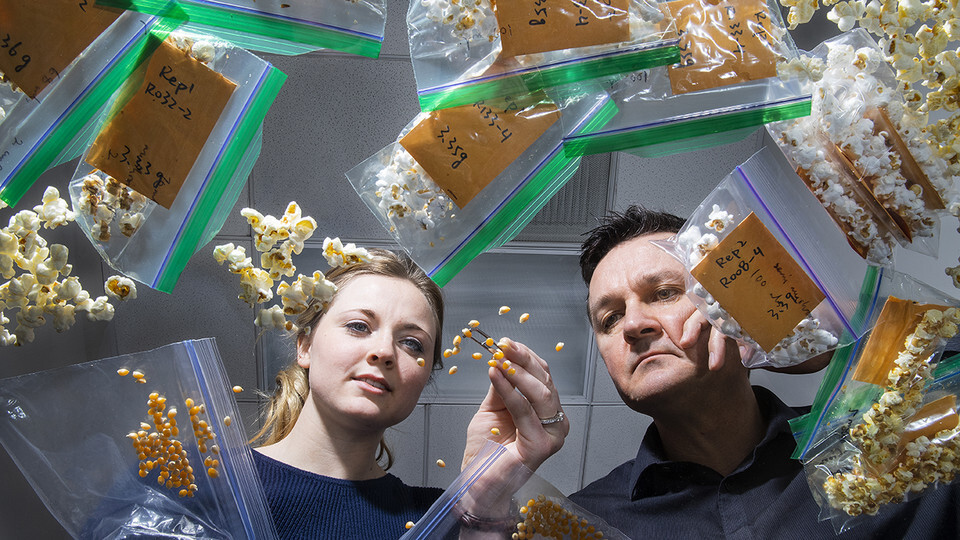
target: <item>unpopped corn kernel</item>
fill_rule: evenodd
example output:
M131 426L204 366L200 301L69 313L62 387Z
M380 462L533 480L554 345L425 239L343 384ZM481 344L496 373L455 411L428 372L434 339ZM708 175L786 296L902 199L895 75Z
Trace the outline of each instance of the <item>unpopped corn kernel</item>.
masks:
M527 322L527 319L528 321L530 317L529 313L524 313L520 316L519 321L521 324Z
M437 466L442 468L446 467L446 463L442 459L438 459L436 462Z
M498 312L499 316L507 313L512 309L508 306L504 305L499 308Z
M555 347L555 349L558 353L559 352L563 349L564 345L564 342L558 342Z
M452 366L448 371L449 374L452 375L458 372L458 367L456 366Z

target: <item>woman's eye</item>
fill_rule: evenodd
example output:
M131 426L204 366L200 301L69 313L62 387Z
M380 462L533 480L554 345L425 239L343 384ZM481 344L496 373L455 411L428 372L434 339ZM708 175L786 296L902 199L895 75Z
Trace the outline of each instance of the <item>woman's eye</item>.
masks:
M367 333L370 329L366 322L359 321L353 321L346 324L345 327L352 331L359 333Z
M415 353L419 354L423 352L423 347L421 343L418 339L412 338L404 338L401 342L407 349Z

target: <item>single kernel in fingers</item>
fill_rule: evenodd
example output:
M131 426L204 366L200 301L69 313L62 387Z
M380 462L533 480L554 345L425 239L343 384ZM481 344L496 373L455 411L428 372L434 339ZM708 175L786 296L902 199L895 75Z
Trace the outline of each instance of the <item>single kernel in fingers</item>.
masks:
M456 366L452 366L448 371L448 373L452 375L458 372L458 367Z
M472 357L477 360L478 360L482 359L483 355L483 354L479 352L476 352L472 354Z
M500 431L499 428L495 427L492 427L490 431L494 436L498 436L500 435Z
M487 362L490 367L496 367L498 364L497 360L492 359Z
M508 306L504 305L499 308L498 312L499 316L507 313L512 309Z
M234 386L232 389L234 393L239 393L243 392L243 388L241 386L237 385L238 386Z
M129 370L125 368L122 368L117 370L118 375L123 376L125 376L129 374L130 372Z
M406 529L410 529L414 526L414 522L410 521L408 521L407 523L406 521L405 527Z
M418 358L417 361L418 366L422 367L425 366L425 360L422 358Z
M501 360L504 358L504 354L501 350L497 350L493 355L494 360Z
M474 328L478 327L480 323L479 322L478 320L470 320L468 324L469 327Z
M530 317L529 313L524 313L520 316L519 321L521 324L526 322Z
M564 345L564 343L562 342L558 342L555 347L555 349L558 353L559 352L563 349Z
M505 360L502 364L502 369L506 370L511 369L511 363L509 360Z
M516 369L512 367L507 371L508 375L515 375L516 373Z
M436 463L438 467L444 468L446 465L443 459L438 459Z

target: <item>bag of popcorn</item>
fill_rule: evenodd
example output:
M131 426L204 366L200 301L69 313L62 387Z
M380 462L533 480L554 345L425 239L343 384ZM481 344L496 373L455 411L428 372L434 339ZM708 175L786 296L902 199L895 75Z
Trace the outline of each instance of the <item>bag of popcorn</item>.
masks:
M490 0L419 0L410 2L407 20L411 58L416 79L421 110L426 111L471 104L481 100L521 94L605 76L674 63L679 60L676 37L663 25L664 15L651 0L538 0L534 2L494 2Z
M326 0L292 1L286 3L249 0L220 0L216 2L205 0L179 0L179 4L189 18L189 28L194 31L217 36L246 49L277 54L301 54L320 49L329 49L374 58L378 57L384 37L386 14L386 0ZM162 9L163 0L98 0L96 4L154 14Z
M276 535L235 399L213 339L180 342L145 352L129 354L16 377L0 381L0 441L53 515L73 538L123 538L136 537L270 539Z
M812 113L809 117L769 124L767 129L811 189L831 212L838 224L858 237L859 251L871 262L889 265L893 241L907 249L936 257L939 243L939 214L949 210L960 214L960 197L955 176L949 172L948 165L923 138L917 115L908 108L890 66L885 62L882 50L863 29L857 29L823 42L804 60L808 87L813 95Z
M213 238L232 208L256 160L261 146L261 123L286 77L269 63L223 40L180 30L164 42L144 63L145 67L118 92L118 109L102 117L100 131L80 162L69 187L78 221L92 243L111 266L132 278L160 291L171 292L191 256Z
M502 446L492 441L487 441L481 451L463 470L454 481L418 522L407 524L409 530L400 539L407 540L446 538L472 538L476 535L485 538L550 538L554 539L597 538L616 540L628 540L627 536L601 519L572 502L551 484L529 470Z
M778 4L773 0L738 0L727 2L714 2L710 0L673 0L659 4L670 16L665 24L673 24L679 37L680 59L677 64L633 72L612 82L608 90L620 111L602 130L572 134L564 142L565 151L573 156L624 150L645 157L675 153L727 143L744 138L765 123L810 114L810 94L797 82L777 79L776 62L797 56L796 47L782 21Z
M78 157L91 140L98 117L111 100L115 91L133 73L142 57L149 54L170 31L182 22L183 14L172 0L161 2L156 16L102 9L87 3L64 0L49 0L40 5L16 2L0 8L0 18L6 22L19 21L22 25L10 29L10 39L15 39L20 46L4 50L0 63L0 80L5 80L17 88L15 96L10 85L0 92L0 118L0 200L13 207L45 170ZM16 58L20 63L5 70L4 61Z
M888 295L881 309L873 330L835 358L817 396L829 396L815 405L811 413L790 423L799 436L796 457L803 460L812 494L821 507L821 519L830 519L838 534L855 526L859 521L884 512L884 506L921 496L926 489L953 481L960 444L956 398L960 392L960 357L939 361L947 340L956 335L960 316L960 302L906 276L894 273L884 280L883 292L893 290L902 297Z
M561 146L563 128L560 116L582 120L577 129L588 129L612 115L612 104L604 93L585 87L569 88L567 97L554 101L542 92L480 101L470 105L419 114L390 145L347 172L347 177L367 206L394 238L432 279L442 286L479 254L501 245L513 238L572 176L579 166L579 159L565 156Z
M697 208L677 235L658 243L689 269L687 294L717 328L754 350L742 360L749 367L788 367L852 342L864 333L867 322L856 315L862 288L871 295L871 267L849 248L842 232L827 218L825 210L796 176L777 151L764 148L726 177Z

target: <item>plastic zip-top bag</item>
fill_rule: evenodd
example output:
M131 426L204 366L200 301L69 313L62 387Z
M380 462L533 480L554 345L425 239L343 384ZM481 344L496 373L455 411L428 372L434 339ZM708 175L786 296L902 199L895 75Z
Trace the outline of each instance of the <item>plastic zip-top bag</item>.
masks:
M572 177L579 165L579 159L566 157L562 151L563 126L559 115L581 118L579 129L590 129L586 118L601 122L612 114L612 104L603 92L587 92L555 102L541 92L516 98L494 99L460 107L420 114L405 128L396 141L347 172L347 177L361 198L394 238L432 279L442 286L479 254L502 245L513 238L557 191Z
M53 515L74 538L117 539L148 536L181 539L216 538L257 539L277 537L233 395L213 339L180 342L146 352L130 354L7 379L0 381L0 441Z
M741 0L720 3L707 0L675 0L661 4L670 15L680 38L681 59L678 64L650 69L611 81L609 91L620 112L601 130L571 134L564 142L565 150L569 155L584 155L624 150L642 156L656 156L727 143L744 137L765 123L810 114L810 96L797 81L783 81L777 78L776 65L779 59L796 57L796 48L782 21L777 2L764 0Z
M591 79L674 63L679 60L675 37L662 37L670 32L659 26L664 16L655 3L645 0L541 0L527 2L508 2L440 0L410 1L407 19L411 58L416 78L421 109L427 111L470 104L482 100L521 94Z
M0 125L0 200L14 207L40 175L49 168L78 156L90 141L98 115L110 101L114 93L168 33L182 22L183 14L172 0L163 3L162 17L129 12L123 13L75 59L63 71L46 69L36 81L42 83L47 79L46 86L31 100L24 95L7 111ZM68 2L70 8L79 10L76 2Z
M262 122L286 77L269 63L229 43L204 35L179 31L160 46L137 77L132 77L126 89L118 91L120 110L103 116L101 130L79 165L70 184L70 193L79 223L92 243L111 266L132 278L160 291L171 292L191 256L214 236L224 222L260 153Z
M812 73L817 80L807 83L814 97L812 116L768 125L767 129L802 175L827 196L837 193L844 195L824 202L841 215L856 212L869 217L881 235L869 245L891 245L895 240L907 249L933 256L938 252L939 214L960 199L960 193L945 163L922 138L913 113L907 109L893 72L886 63L881 49L863 29L843 33L819 45L801 62L800 72Z
M785 181L793 173L776 150L763 149L727 176L692 214L680 232L670 239L658 243L688 268L688 295L721 332L750 346L754 352L743 359L746 366L790 366L849 343L861 336L867 323L856 316L862 284L871 277L871 267L848 246L842 234L826 216L823 208L802 183Z
M530 471L502 446L489 440L474 458L420 520L401 539L408 540L447 538L502 538L557 539L600 538L616 540L627 540L627 536L601 519L572 502L551 484Z
M386 14L386 0L315 0L298 2L271 0L177 0L189 18L191 30L216 35L241 47L256 51L280 54L300 54L320 49L330 49L373 58L378 57L384 37ZM155 14L162 8L163 0L97 0L98 4Z

